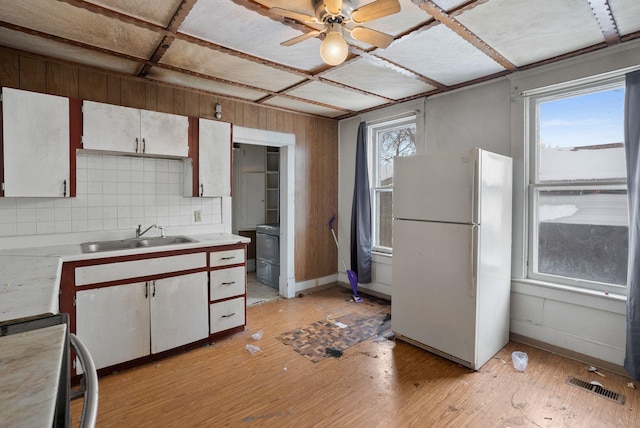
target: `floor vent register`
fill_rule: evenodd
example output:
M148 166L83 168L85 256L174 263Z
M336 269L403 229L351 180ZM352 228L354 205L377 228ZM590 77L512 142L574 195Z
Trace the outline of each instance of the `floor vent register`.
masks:
M615 402L619 404L624 404L626 399L625 395L606 389L596 382L591 383L576 378L571 376L567 379L566 383L580 388Z

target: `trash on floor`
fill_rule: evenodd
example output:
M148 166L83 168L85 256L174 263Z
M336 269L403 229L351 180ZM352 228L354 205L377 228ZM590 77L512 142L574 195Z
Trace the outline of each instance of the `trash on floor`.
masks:
M342 349L338 348L326 348L326 350L325 350L327 355L332 357L339 358L343 355L343 353Z
M257 346L249 344L248 343L245 347L249 352L252 355L256 354L255 353L260 351L261 349Z
M525 352L519 351L514 351L512 354L512 359L514 367L519 371L523 371L526 369L528 361L528 356Z
M259 340L261 339L263 335L263 332L264 331L260 330L257 332L252 334L251 337L255 340Z
M628 382L627 385L628 388L635 390L636 388L635 384L632 382Z
M596 374L602 377L606 378L606 374L605 376L604 374L599 372L595 366L591 366L587 367L587 369L588 371Z

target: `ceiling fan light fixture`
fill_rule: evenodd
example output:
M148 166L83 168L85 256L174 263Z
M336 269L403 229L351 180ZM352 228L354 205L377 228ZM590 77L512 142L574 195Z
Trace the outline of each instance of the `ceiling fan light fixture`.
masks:
M342 35L340 24L336 22L329 24L325 37L320 47L320 54L323 61L327 64L333 66L339 65L345 61L348 55L349 50L346 42Z

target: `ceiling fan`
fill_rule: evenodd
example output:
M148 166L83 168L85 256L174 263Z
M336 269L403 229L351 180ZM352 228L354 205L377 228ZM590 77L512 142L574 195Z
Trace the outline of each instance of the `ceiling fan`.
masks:
M320 55L325 63L332 66L341 64L348 57L348 46L343 36L343 31L349 33L352 38L380 48L386 48L394 40L393 36L368 28L357 25L399 12L401 8L398 0L377 0L368 4L355 8L356 0L313 0L315 16L310 15L292 10L276 7L268 9L270 13L294 20L314 29L314 30L281 43L282 46L289 46L325 33L325 36L320 48Z

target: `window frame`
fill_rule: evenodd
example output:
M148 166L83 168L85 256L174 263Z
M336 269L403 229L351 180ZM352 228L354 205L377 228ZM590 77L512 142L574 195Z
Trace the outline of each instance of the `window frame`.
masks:
M417 116L414 112L394 119L382 120L373 124L367 124L369 147L369 167L370 189L371 211L371 242L372 252L390 255L393 253L393 247L379 245L379 222L380 218L379 207L380 198L377 196L383 193L393 193L393 185L387 186L379 186L378 156L380 151L377 136L378 132L400 127L404 125L414 125L416 129L415 138L417 140L418 129ZM417 141L414 142L416 154L417 152Z
M538 105L543 102L551 101L624 87L625 83L624 75L611 78L573 85L564 85L547 90L533 91L527 94L527 99L525 103L525 116L527 120L527 126L526 137L528 141L529 165L529 177L527 185L527 223L526 268L525 272L528 279L614 294L626 295L626 285L620 285L537 272L538 250L538 205L537 201L539 192L546 190L593 190L597 189L616 190L627 190L627 181L614 179L559 181L548 181L540 182L538 178L539 158L538 142L539 132L538 120L539 114Z

